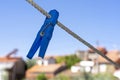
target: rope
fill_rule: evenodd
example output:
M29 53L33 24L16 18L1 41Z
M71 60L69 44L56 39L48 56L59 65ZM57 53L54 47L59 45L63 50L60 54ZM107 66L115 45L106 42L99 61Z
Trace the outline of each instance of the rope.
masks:
M120 64L118 64L113 61L101 52L94 47L89 43L83 39L75 33L62 24L61 22L57 21L57 25L68 33L79 41L83 43L85 45L90 48L103 57L111 63L117 67L120 68ZM34 2L32 1L34 0L25 0L28 2L33 6L44 15L49 18L50 16L44 9L39 6Z

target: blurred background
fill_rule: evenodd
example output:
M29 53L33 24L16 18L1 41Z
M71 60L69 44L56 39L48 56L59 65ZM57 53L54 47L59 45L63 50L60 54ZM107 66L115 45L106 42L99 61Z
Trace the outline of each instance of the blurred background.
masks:
M24 0L13 0L11 1L1 0L0 7L0 44L0 80L21 80L25 79L32 80L44 80L48 79L53 80L97 80L101 79L108 80L115 80L120 79L120 69L116 67L93 51L75 39L63 30L56 25L54 31L53 36L48 47L44 60L38 59L38 51L32 60L28 60L26 56L35 38L37 33L41 27L44 21L45 17L38 11L32 6ZM62 0L58 1L54 0L50 1L51 0L33 0L35 2L49 12L50 10L55 9L59 12L60 15L58 20L61 22L71 30L77 34L85 40L94 46L104 54L117 63L120 64L120 40L119 36L120 32L119 29L120 23L120 1L118 0L112 1L114 0L96 0L98 1L92 0L78 0L74 1Z

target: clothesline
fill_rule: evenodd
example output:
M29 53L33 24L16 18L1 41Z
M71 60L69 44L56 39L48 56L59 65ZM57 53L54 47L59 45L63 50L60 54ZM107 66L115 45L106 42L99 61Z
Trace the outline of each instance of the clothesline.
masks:
M83 43L85 45L90 48L103 57L115 66L119 68L120 68L120 64L118 64L113 61L101 52L98 50L96 48L86 41L79 36L68 28L60 22L58 21L57 20L57 25L64 30L69 34L75 38L79 41ZM34 2L32 1L34 0L25 0L28 2L33 6L44 15L49 18L51 17L45 10Z

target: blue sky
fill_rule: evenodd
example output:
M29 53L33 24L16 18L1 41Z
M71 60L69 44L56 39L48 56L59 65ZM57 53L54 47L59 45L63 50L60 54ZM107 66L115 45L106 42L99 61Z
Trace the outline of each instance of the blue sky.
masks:
M109 50L116 49L120 49L120 36L119 38L120 32L120 0L77 0L73 1L67 0L33 0L47 11L52 10L50 9L55 9L59 11L60 15L58 20L61 22L74 32L94 46L96 46L96 42L99 41L99 45L105 47ZM0 55L2 56L13 50L13 49L18 47L19 51L17 55L21 56L25 58L35 38L38 31L43 23L45 16L44 16L24 0L1 0L0 5ZM73 53L77 50L85 50L89 48L87 47L72 37L63 30L56 25L55 28L54 33L46 53L46 55L58 55L62 54L62 55L66 54ZM38 54L37 52L36 55Z

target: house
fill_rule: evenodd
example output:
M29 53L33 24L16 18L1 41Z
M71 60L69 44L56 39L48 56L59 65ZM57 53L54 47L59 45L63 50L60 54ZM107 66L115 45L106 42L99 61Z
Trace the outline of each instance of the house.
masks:
M13 51L4 57L0 57L0 80L17 80L15 79L20 80L24 77L25 77L25 73L26 69L27 68L25 63L23 59L20 57L11 57L11 55L16 53L16 50Z
M44 59L36 58L36 63L40 65L44 65L55 64L56 63L56 59L54 57L50 56L46 56Z
M104 58L96 53L96 52L91 49L90 49L86 51L79 51L79 54L77 51L77 55L81 56L81 54L83 58L81 59L84 61L93 61L94 62L94 66L92 68L92 73L104 72L108 71L106 72L112 72L113 73L117 68ZM102 47L100 47L100 46L95 48L98 50L108 57L113 61L119 64L120 64L120 51L116 50L107 51L106 48Z
M94 60L98 58L98 54L93 50L91 49L89 49L85 51L82 50L76 51L76 54L80 59L85 60ZM101 52L106 55L107 53L107 52L106 48L100 46L95 48Z
M105 71L109 71L113 72L119 68L116 68L115 66L105 59L103 57L99 56L98 59L99 65L100 69L99 67L100 71L103 71L103 68L105 73ZM112 51L107 51L109 52L105 55L113 61L119 64L120 64L120 51L118 50L110 50ZM108 66L109 64L109 68ZM111 67L110 68L110 66L111 66Z
M80 62L76 64L71 67L71 71L72 73L85 72L83 71L87 72L91 72L93 65L94 67L94 62L92 61L80 61Z
M47 78L51 78L55 76L57 74L65 69L66 69L66 65L64 64L56 64L56 60L55 57L51 56L47 56L43 59L40 58L36 58L36 62L37 64L32 67L31 68L27 70L26 74L26 78L29 80L35 80L35 79L39 74L44 73Z
M120 62L119 58L120 60L120 51L118 50L110 50L112 51L107 51L109 52L105 55L108 57L113 61L119 63L120 64L119 60ZM109 61L108 61L104 58L100 56L99 57L98 59L99 63L109 63Z
M107 53L107 51L105 47L99 46L95 48L101 52L106 55ZM91 53L95 53L95 51L91 49L89 49L88 52Z
M38 75L44 73L47 78L52 78L53 77L60 72L66 68L67 67L63 64L56 64L42 65L37 64L35 65L31 68L27 70L26 75L26 79L31 80L35 80Z
M87 52L83 50L79 50L75 52L76 56L81 59L84 60L86 58L87 54Z
M92 68L91 72L94 73L98 73L99 71L100 66L99 63L98 58L101 57L100 55L93 50L91 49L88 50L88 55L87 60L90 60L94 62L94 66ZM101 53L105 55L109 53L108 52L105 47L99 46L98 46L95 48L101 52ZM103 71L104 71L105 67L104 65L100 65L104 67L100 70Z
M88 60L89 60L93 59L91 60L95 62L95 64L92 70L93 73L102 72L109 72L113 73L117 68L107 60L93 51L94 50L89 49L91 50L88 50L89 54L88 55ZM113 61L119 64L120 64L120 51L118 50L114 50L108 51L103 47L98 47L95 49L97 49L109 58ZM96 58L95 56L96 54Z

